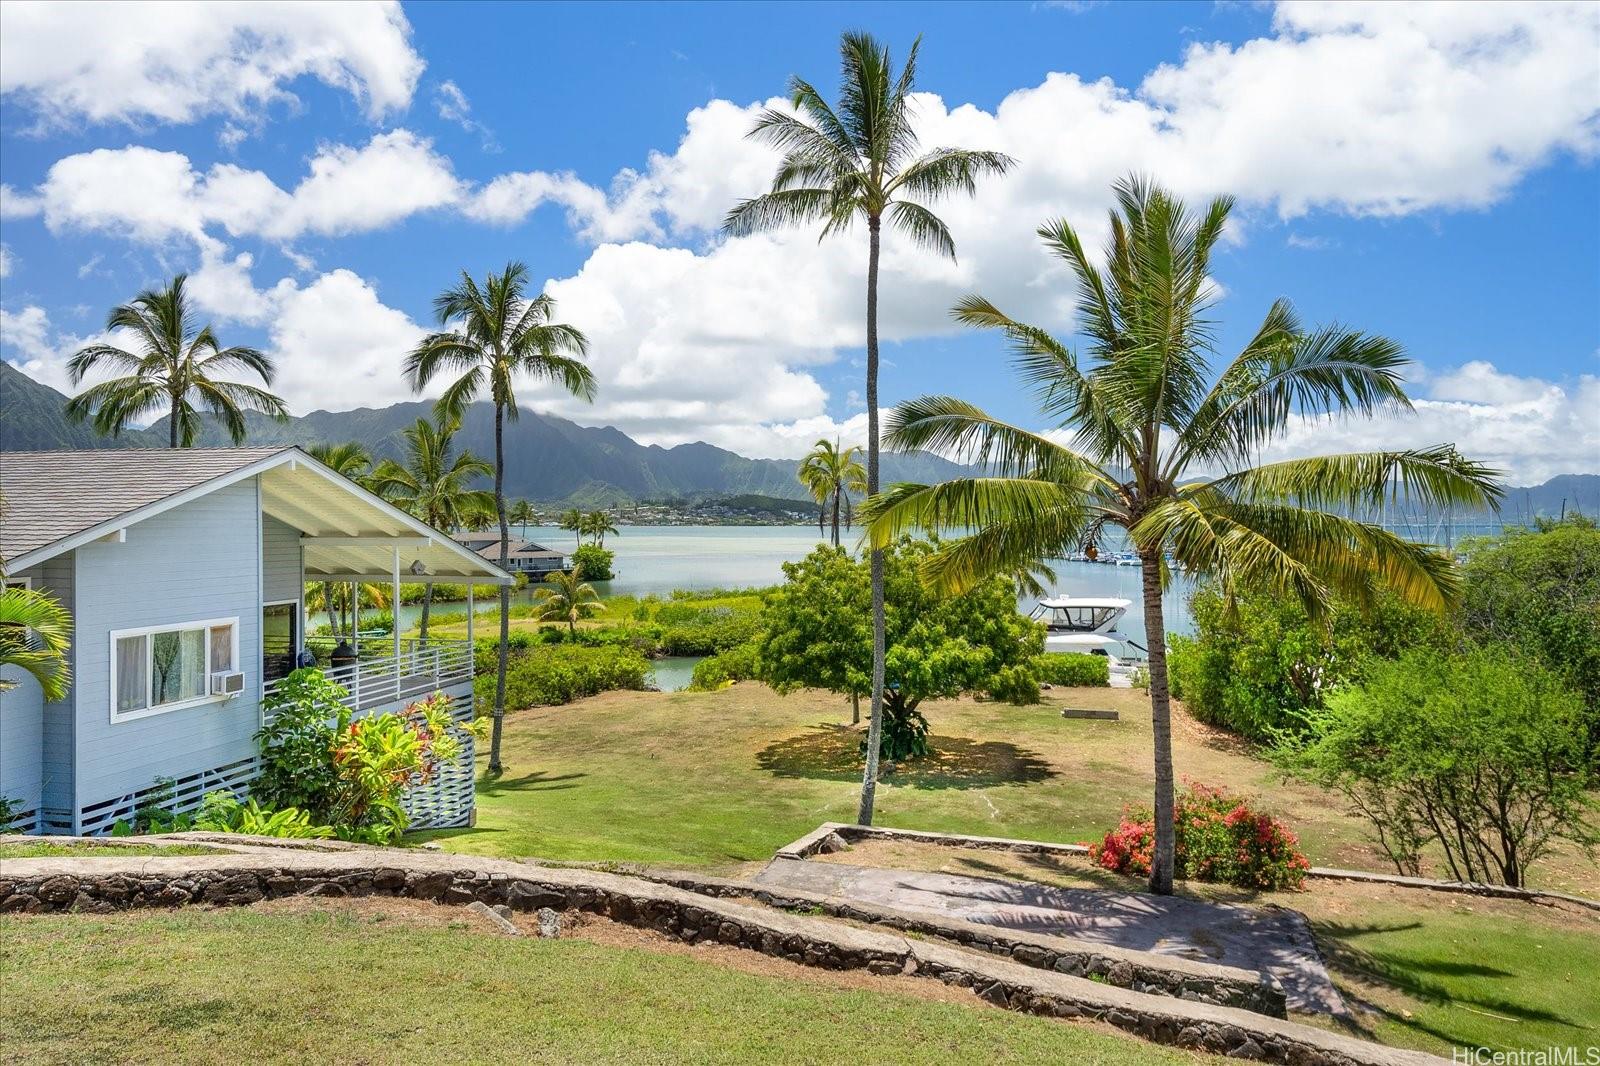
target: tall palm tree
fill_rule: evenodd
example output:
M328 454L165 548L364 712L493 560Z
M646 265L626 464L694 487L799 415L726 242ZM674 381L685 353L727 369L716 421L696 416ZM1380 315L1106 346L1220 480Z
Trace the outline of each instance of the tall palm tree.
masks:
M1258 456L1297 416L1364 415L1409 404L1399 373L1407 359L1396 342L1338 326L1304 329L1287 301L1276 301L1246 346L1214 376L1209 261L1233 202L1215 198L1198 218L1168 193L1138 178L1118 182L1104 269L1091 262L1075 230L1063 220L1048 222L1038 234L1077 280L1083 344L1077 352L1042 329L1013 320L981 296L966 297L953 312L965 324L1000 331L1010 342L1019 374L1067 436L1032 432L1004 422L957 398L932 396L901 404L890 417L890 446L962 454L987 466L990 476L961 478L938 486L898 485L866 505L870 538L879 545L906 527L976 530L936 552L925 576L949 588L963 588L984 575L1019 571L1095 543L1108 525L1123 528L1141 560L1154 740L1156 838L1150 888L1170 893L1174 874L1173 789L1169 696L1161 590L1168 576L1164 551L1190 573L1212 577L1229 589L1259 581L1320 617L1335 593L1365 601L1382 585L1421 605L1440 609L1457 594L1459 576L1449 556L1347 516L1403 493L1435 507L1496 505L1501 493L1491 469L1461 457L1453 447L1334 455L1261 463Z
M41 687L45 701L65 700L71 677L67 653L71 637L72 625L70 614L56 599L46 593L18 586L8 587L0 586L0 667L14 666L29 674ZM0 678L0 693L16 688L17 681Z
M581 546L586 524L585 514L576 507L563 511L559 524L560 528L574 533L578 545Z
M594 538L595 545L603 548L606 534L620 535L620 530L612 523L609 513L601 509L587 513L583 519L584 533Z
M838 443L819 439L801 463L797 477L826 509L831 503L832 542L835 547L840 546L841 513L850 493L867 491L866 473L856 456L859 450L856 446L841 448Z
M235 371L252 372L270 387L276 369L270 357L252 347L222 347L210 325L198 326L186 295L186 275L177 275L164 289L145 290L130 303L115 307L108 316L106 331L127 331L138 341L136 353L108 344L93 344L80 349L68 363L69 377L75 386L94 370L113 370L123 375L91 386L70 400L65 409L68 418L81 422L91 417L98 432L116 436L143 415L164 410L168 417L169 447L191 447L201 428L198 405L223 423L236 446L248 435L244 411L258 411L282 422L288 415L283 401L268 390L215 376Z
M372 457L366 446L355 440L342 443L317 443L306 449L312 457L338 474L370 491L378 491L370 479L373 469ZM335 617L336 607L342 610L348 598L342 600L335 594L333 581L323 581L321 603L327 611L331 631L337 633L341 627ZM307 611L312 610L308 602Z
M407 457L405 465L386 459L374 472L371 480L385 499L439 530L452 530L460 526L468 516L492 513L494 502L490 491L470 488L472 480L492 474L491 464L469 451L455 452L454 438L460 427L459 419L436 412L433 420L419 419L404 431ZM427 641L433 586L431 581L425 583L419 627L420 640Z
M920 37L914 43L897 77L888 50L868 34L852 32L841 37L842 73L837 107L830 106L810 83L796 76L790 81L790 101L797 114L773 109L765 110L750 135L784 152L769 192L738 204L726 217L724 231L737 236L799 224L820 223L823 237L849 229L857 218L865 221L868 233L866 324L867 486L870 493L879 491L878 350L877 314L880 231L884 222L911 242L953 259L956 245L946 227L927 205L955 192L974 194L979 177L1003 174L1014 162L1002 153L942 147L918 155L910 103ZM873 661L868 744L858 822L872 823L881 731L885 645L883 551L874 548L870 560L873 643Z
M543 583L535 592L535 616L542 621L565 621L569 627L569 632L575 634L576 621L592 616L603 605L592 585L582 581L576 572L567 573L556 571L546 576Z
M520 499L515 503L511 505L508 512L509 521L519 526L524 537L526 536L528 526L536 521L537 514L529 499Z
M504 422L517 420L516 379L520 376L557 383L573 394L592 401L595 390L594 376L584 361L588 341L576 327L552 321L556 301L546 293L527 299L528 271L522 263L512 262L499 274L489 273L482 287L464 271L460 282L434 299L436 317L443 330L425 337L405 361L405 372L418 393L442 372L459 372L437 402L438 410L459 420L468 404L486 393L495 410L494 500L500 535L499 563L502 570L508 565L509 530L504 491ZM500 752L504 711L509 632L509 586L500 586L500 631L489 772L501 773Z

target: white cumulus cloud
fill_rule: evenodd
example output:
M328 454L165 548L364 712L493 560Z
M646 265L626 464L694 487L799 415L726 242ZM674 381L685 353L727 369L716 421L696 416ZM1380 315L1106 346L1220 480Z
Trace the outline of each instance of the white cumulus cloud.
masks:
M298 78L310 77L351 94L374 121L409 104L424 63L411 45L409 24L396 0L353 3L242 2L222 4L105 2L52 3L15 0L0 6L0 91L32 109L48 126L77 122L189 122L206 115L252 116L271 103L296 101L289 87Z

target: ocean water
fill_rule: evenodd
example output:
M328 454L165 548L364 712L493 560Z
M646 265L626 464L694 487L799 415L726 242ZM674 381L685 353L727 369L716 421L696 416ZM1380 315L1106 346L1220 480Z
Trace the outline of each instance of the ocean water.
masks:
M620 535L607 536L606 547L616 553L614 580L593 583L601 598L620 595L667 595L676 589L700 590L772 585L783 581L782 563L801 559L821 542L814 528L791 526L623 526ZM1079 596L1112 596L1131 600L1133 604L1119 628L1131 639L1145 645L1140 567L1061 561L1053 564L1057 577L1052 593ZM1192 586L1178 578L1162 597L1167 632L1189 633L1192 627L1187 600ZM571 532L545 527L514 528L514 533L556 550L571 552L576 542ZM413 626L421 610L413 605L402 610L402 625ZM461 604L445 604L435 607L441 612L459 612ZM531 602L532 592L525 589L517 595L517 602ZM1023 612L1033 608L1031 600L1018 603Z

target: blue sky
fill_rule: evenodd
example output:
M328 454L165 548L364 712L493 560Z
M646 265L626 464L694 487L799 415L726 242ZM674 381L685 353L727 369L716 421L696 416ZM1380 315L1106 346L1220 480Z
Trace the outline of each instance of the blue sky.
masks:
M1444 5L1032 4L306 6L193 8L156 26L133 6L88 19L71 5L0 10L1 355L60 388L70 352L97 333L110 306L180 270L192 273L203 308L229 342L261 345L280 361L280 388L297 411L382 404L404 398L399 359L429 321L429 299L464 267L477 274L521 258L592 340L602 392L594 408L531 389L529 404L666 445L700 438L749 454L794 454L820 434L860 437L862 233L819 247L808 233L725 243L715 223L736 198L760 192L772 157L740 136L793 72L832 92L841 29L868 28L901 53L923 33L919 83L925 142L999 148L1019 158L1019 170L972 201L943 205L962 258L952 266L892 247L885 262L885 401L951 391L1027 424L1038 424L992 339L956 332L944 311L970 290L1069 335L1070 289L1031 238L1039 221L1064 214L1098 243L1111 180L1133 169L1151 173L1194 201L1225 190L1241 197L1229 243L1215 266L1222 352L1244 339L1275 296L1290 296L1308 321L1336 320L1400 339L1415 359L1416 414L1377 425L1297 426L1283 450L1452 440L1525 480L1600 467L1600 279L1600 15L1586 5Z

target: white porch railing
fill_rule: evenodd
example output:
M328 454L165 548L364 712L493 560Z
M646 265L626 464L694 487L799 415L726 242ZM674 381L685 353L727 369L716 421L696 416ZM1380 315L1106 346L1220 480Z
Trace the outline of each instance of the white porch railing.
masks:
M356 661L321 667L324 677L347 689L346 705L358 712L403 700L420 699L447 687L471 683L474 675L473 651L468 641L431 639L402 639L400 655L372 656L363 654ZM263 694L268 700L282 683L282 679L266 682Z

